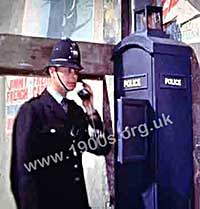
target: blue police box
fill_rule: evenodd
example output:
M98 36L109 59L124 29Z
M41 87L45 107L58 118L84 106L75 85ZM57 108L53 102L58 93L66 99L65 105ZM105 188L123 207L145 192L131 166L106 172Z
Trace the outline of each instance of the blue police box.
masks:
M193 157L192 120L191 76L191 60L192 51L190 47L182 43L170 39L162 30L162 7L147 6L143 9L135 11L135 28L136 32L124 38L115 48L113 53L115 84L115 129L117 134L116 159L116 209L189 209L193 208Z

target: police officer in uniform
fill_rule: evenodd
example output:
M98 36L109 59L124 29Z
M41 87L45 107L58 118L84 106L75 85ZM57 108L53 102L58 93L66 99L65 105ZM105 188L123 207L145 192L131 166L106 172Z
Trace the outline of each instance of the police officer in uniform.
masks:
M111 147L107 137L103 133L103 125L100 117L98 113L93 107L93 94L89 85L84 84L84 87L89 96L83 98L83 102L86 112L72 100L66 99L67 92L72 91L76 86L80 71L84 68L81 66L80 53L77 43L69 39L58 41L53 48L49 63L46 68L47 71L50 76L50 85L45 89L41 95L28 101L23 104L18 113L13 127L12 148L11 171L10 175L11 179L11 187L18 209L90 209L88 201L83 173L82 162L82 155L83 151L88 151L98 155L107 155ZM94 137L89 136L88 129L89 124L95 131Z

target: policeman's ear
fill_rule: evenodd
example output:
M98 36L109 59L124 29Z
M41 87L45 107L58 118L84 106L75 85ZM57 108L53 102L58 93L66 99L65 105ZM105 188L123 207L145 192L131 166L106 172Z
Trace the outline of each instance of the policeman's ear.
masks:
M56 68L54 67L49 67L48 70L50 77L55 78L55 76Z

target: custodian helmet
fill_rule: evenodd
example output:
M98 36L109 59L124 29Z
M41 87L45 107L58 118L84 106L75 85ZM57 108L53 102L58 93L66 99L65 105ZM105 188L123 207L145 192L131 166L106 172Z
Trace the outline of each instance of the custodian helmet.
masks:
M75 69L82 70L83 68L81 65L81 59L79 47L77 43L68 38L67 39L58 41L54 46L52 50L51 55L49 59L49 62L46 67L46 70L48 70L48 68L52 66L59 67L70 67Z

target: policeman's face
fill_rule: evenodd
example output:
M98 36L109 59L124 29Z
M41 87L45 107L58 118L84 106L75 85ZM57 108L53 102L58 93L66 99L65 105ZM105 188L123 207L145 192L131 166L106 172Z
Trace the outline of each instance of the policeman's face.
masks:
M58 74L60 78L63 83L67 88L68 90L73 91L76 86L78 78L79 71L73 68L63 67L58 67L57 69L57 73L56 75L56 70L54 67L52 71L51 67L49 71L50 73L50 77L51 75L52 80L57 87L58 88L63 90L63 87L58 78L57 74Z

